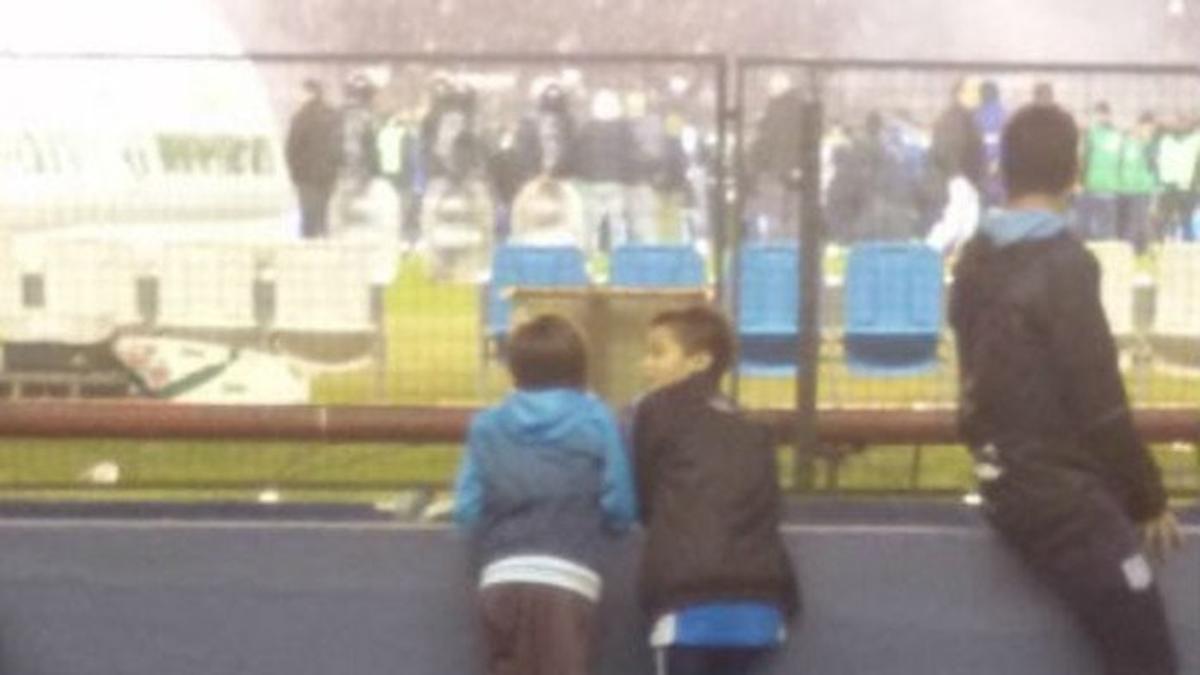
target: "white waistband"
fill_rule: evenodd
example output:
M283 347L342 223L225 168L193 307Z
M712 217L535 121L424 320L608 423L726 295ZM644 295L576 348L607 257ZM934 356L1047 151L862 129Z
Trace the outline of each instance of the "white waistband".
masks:
M598 574L588 568L568 560L551 556L530 555L510 557L498 560L486 566L482 572L480 580L480 588L506 583L534 583L554 586L578 593L594 602L598 601L602 588L602 582Z

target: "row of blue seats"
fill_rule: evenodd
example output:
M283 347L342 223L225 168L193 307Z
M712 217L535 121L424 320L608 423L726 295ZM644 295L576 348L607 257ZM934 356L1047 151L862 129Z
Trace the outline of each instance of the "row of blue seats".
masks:
M490 282L486 290L486 333L489 338L501 338L509 328L511 304L506 292L515 287L552 288L581 288L591 285L583 251L575 247L503 245L497 248L493 255ZM705 286L707 282L704 261L695 248L688 246L629 245L615 248L610 260L610 285L617 287L642 288L692 288Z
M861 243L850 248L844 280L843 339L847 364L854 373L872 376L904 376L928 371L937 365L937 347L942 329L943 285L942 261L934 250L920 243ZM735 275L730 275L738 289L737 320L742 372L754 375L786 375L794 369L798 352L801 259L796 245L755 243L742 246ZM502 246L494 253L491 282L486 290L485 333L490 340L501 340L507 332L511 307L505 291L513 287L579 288L590 285L583 253L577 248ZM611 257L610 286L651 289L701 287L707 286L704 260L691 246L635 246L618 247Z

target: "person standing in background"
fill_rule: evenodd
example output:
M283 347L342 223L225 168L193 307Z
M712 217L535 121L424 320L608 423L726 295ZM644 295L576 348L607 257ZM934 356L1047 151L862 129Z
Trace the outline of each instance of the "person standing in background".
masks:
M978 209L979 193L984 181L986 163L983 137L975 121L975 111L979 104L980 88L977 78L968 77L959 81L953 89L950 103L938 118L933 128L923 198L924 223L942 222L947 211L962 211L964 206L958 202L974 201Z
M760 224L753 234L758 238L774 241L795 241L799 235L801 223L795 195L803 184L803 148L800 133L807 119L805 96L786 73L775 73L768 82L769 99L763 114L758 122L754 138L748 149L749 181L745 187L748 211L755 215Z
M986 170L986 162L983 138L975 119L975 110L979 107L980 87L977 78L967 77L956 84L950 104L939 117L933 130L923 194L923 222L933 223L925 241L945 255L952 255L960 245L972 236L979 223L982 210L980 196Z
M303 86L308 98L292 118L286 142L285 153L290 178L297 191L301 213L301 233L304 238L318 238L328 235L328 212L341 161L339 115L325 100L322 84L314 79L307 79Z
M636 140L619 95L612 90L601 89L593 96L591 118L581 126L574 146L577 172L585 202L585 224L588 234L588 253L606 252L614 247L628 242L631 234L629 193L636 177Z
M543 174L559 179L570 177L574 171L574 160L573 155L576 125L567 91L558 82L549 82L536 91L536 107L533 114L522 119L514 140L513 150L515 157L517 176L513 187L516 192L527 182Z
M1120 166L1119 231L1121 238L1131 243L1139 255L1145 253L1151 238L1151 225L1150 220L1154 197L1160 188L1154 162L1156 139L1156 126L1153 114L1145 111L1140 117L1136 126L1125 138L1122 146Z
M975 119L982 136L985 160L985 173L982 193L985 206L995 206L1003 203L1004 197L1003 187L999 169L1002 131L1008 115L1001 99L998 85L993 80L985 80L981 86L981 104L975 112Z
M1186 115L1181 113L1177 115L1171 128L1160 137L1157 150L1157 163L1159 179L1163 189L1160 239L1181 238L1191 222L1196 203L1195 184L1197 162L1200 157L1200 134Z
M1080 208L1081 232L1088 240L1110 240L1117 237L1117 206L1121 183L1121 167L1124 136L1114 125L1109 104L1102 101L1095 106L1092 123L1088 129L1083 144L1083 183L1085 192Z
M916 184L905 172L901 149L891 136L882 115L871 110L861 131L842 155L830 187L828 205L835 239L848 245L862 241L906 240L919 236L919 216L916 200Z
M432 255L432 273L438 280L464 282L476 280L489 264L495 227L495 211L486 173L486 153L476 128L477 99L474 89L464 86L434 93L434 104L423 126L422 148L424 152L423 164L428 181L421 203L420 221L421 239L418 247Z
M376 135L376 140L380 174L392 186L401 205L397 214L399 235L402 241L411 244L416 238L416 222L410 222L408 215L412 213L419 147L412 110L397 108L385 120Z
M564 183L572 178L574 172L572 153L574 148L575 124L567 91L558 82L536 81L532 87L535 98L535 108L532 113L522 118L514 131L502 135L502 140L488 157L488 169L497 210L497 240L506 241L518 227L516 222L518 201L522 195L538 195L536 201L547 204L540 199L547 193L541 189L543 182ZM540 185L527 191L535 181ZM564 191L575 191L567 185Z

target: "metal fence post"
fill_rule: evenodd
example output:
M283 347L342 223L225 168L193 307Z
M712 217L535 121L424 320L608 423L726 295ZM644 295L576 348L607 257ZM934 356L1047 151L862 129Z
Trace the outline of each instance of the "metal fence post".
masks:
M811 489L815 483L814 458L818 451L819 439L817 424L818 390L820 347L820 302L823 274L823 258L821 190L821 152L823 120L823 107L816 87L812 87L804 106L799 133L802 173L799 196L801 221L799 229L801 265L798 333L800 337L795 386L795 409L796 421L793 470L793 487L798 490Z
M745 129L746 65L736 60L733 106L723 108L721 117L730 116L734 126L732 137L732 151L728 158L722 146L720 162L733 161L733 204L727 204L728 192L720 195L720 202L727 216L722 221L724 230L720 239L722 246L717 252L716 259L719 270L728 266L729 277L718 271L718 296L723 306L727 307L734 330L738 331L741 299L740 279L741 275L740 254L745 201ZM740 400L741 377L739 363L735 363L731 371L731 395L734 400Z

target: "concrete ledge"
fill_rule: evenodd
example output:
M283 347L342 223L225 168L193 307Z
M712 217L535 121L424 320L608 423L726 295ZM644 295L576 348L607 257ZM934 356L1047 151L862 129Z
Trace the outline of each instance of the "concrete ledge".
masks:
M480 672L471 578L462 542L450 529L389 523L114 520L29 520L0 520L0 670L7 675L396 675L441 675ZM819 514L785 527L806 594L806 615L772 673L882 674L1079 675L1097 672L1068 621L998 546L969 510L957 507L922 507L888 509L883 515L825 504L811 510ZM635 542L627 542L613 558L602 614L601 673L616 675L650 673L643 628L632 599ZM1200 528L1192 517L1185 549L1164 568L1162 579L1187 674L1200 670Z

